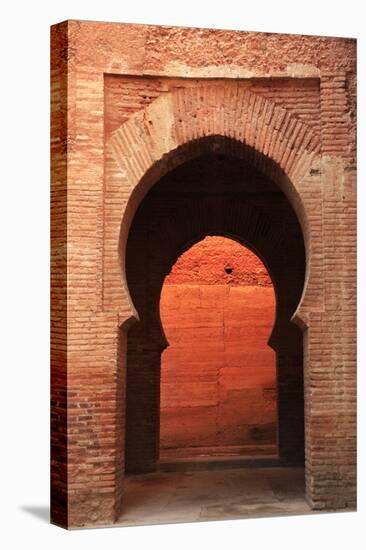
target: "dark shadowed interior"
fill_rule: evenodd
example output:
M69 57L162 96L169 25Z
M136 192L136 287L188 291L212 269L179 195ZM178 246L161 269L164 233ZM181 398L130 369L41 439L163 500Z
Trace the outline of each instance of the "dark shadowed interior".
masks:
M126 254L126 270L129 289L140 319L128 332L125 469L128 474L156 471L164 463L170 463L171 470L178 466L177 458L190 458L190 466L195 460L202 462L202 455L220 457L220 463L251 455L263 460L270 455L280 465L304 464L303 352L301 331L291 320L301 297L305 275L305 250L301 228L289 201L275 183L252 168L245 160L212 153L187 162L161 178L143 200L135 216L130 230ZM216 252L226 261L221 270L222 281L235 281L235 253L225 255L223 244L229 242L256 259L267 275L275 294L276 309L274 319L265 322L266 339L259 335L256 347L273 354L275 381L260 386L261 397L253 410L248 401L249 393L240 388L240 384L250 386L249 375L236 377L235 371L225 373L227 389L233 384L232 401L223 414L221 436L214 435L212 416L219 409L192 409L204 396L192 379L189 391L173 390L182 383L178 376L168 390L165 358L174 355L174 337L169 327L169 309L164 302L169 279L183 257L201 244L206 237L216 238ZM247 352L248 343L242 336L252 330L251 339L255 342L255 325L259 326L260 312L256 312L257 319L231 332L231 344L238 356ZM233 314L239 321L245 317L245 304L233 299ZM192 438L172 445L167 432L183 435L182 422L185 430ZM213 362L206 361L195 367L207 378ZM214 259L207 251L200 256L197 266ZM175 328L181 336L191 325L186 313L183 329ZM208 358L215 339L214 330L205 350ZM175 401L177 411L168 410L169 399ZM239 292L240 284L229 284L232 293ZM258 385L251 394L254 401ZM191 313L198 311L192 302ZM273 411L266 416L265 406ZM187 306L187 295L181 301ZM191 331L196 322L192 316ZM201 355L205 349L201 342ZM263 317L272 315L267 311Z

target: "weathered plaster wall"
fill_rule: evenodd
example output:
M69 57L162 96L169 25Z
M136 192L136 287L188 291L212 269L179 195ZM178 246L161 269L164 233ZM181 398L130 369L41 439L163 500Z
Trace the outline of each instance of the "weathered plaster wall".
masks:
M262 262L250 251L239 243L223 237L206 237L180 257L165 280L160 301L160 315L169 346L162 354L161 369L160 459L171 460L199 455L207 456L276 454L277 422L276 393L277 389L275 352L268 345L275 318L275 296L270 278ZM233 271L226 274L225 268Z

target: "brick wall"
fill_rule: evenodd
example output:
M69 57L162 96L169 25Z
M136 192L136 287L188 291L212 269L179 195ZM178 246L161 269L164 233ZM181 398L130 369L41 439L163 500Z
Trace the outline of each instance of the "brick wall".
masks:
M298 363L299 350L304 341L306 494L313 508L354 507L356 498L355 321L355 103L356 43L351 39L70 21L52 27L52 225L52 405L51 477L52 481L52 521L66 527L112 523L123 509L124 429L129 437L129 400L137 387L130 358L134 335L149 323L132 324L143 309L138 295L146 295L146 283L137 277L138 292L129 279L125 259L131 224L139 221L138 206L148 213L148 202L143 205L142 199L155 184L177 167L207 154L230 156L255 169L261 176L271 180L290 202L301 225L306 249L306 277L303 295L294 303L294 294L284 292L281 299L303 332L303 339L290 323L275 335L275 341L297 341L296 352L277 345L279 402L279 418L284 417L289 398L299 402L301 379L291 366ZM236 196L231 202L225 197L225 212L232 211L232 225L221 215L218 197L205 198L205 212L218 215L215 226L236 235L245 233L238 220L258 229L256 242L264 246L270 226L271 246L278 252L289 234L279 215L273 230L277 195L264 207L264 216L251 217ZM173 201L159 206L145 227L159 232L175 260L188 241L197 239L197 229L211 233L205 223L194 225L195 232L188 232L186 210L188 203L202 222L203 197L180 198L184 213L180 215ZM139 382L154 385L164 342L153 315L148 347L140 348ZM154 465L158 392L145 394L152 424L146 426L147 448L150 465ZM276 292L302 277L292 274L283 265L278 267ZM162 211L168 211L181 225L158 229ZM287 431L290 440L295 440L300 420L295 416ZM152 260L136 242L135 253L140 250L145 263ZM173 249L173 235L182 237ZM130 274L135 269L130 255ZM263 248L262 259L270 251ZM281 390L288 398L281 401Z
M67 119L67 66L65 57L67 49L67 25L63 24L53 29L52 39L53 43L51 65L51 131L52 139L51 146L52 168L51 203L51 331L52 335L51 348L51 505L51 515L55 523L62 525L68 525L68 485L67 466L68 462L67 443L67 280L67 257L66 253L67 233Z

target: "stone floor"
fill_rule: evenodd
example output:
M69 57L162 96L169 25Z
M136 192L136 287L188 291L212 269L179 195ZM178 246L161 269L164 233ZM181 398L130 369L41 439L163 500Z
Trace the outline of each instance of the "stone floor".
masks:
M307 514L312 513L304 498L304 472L302 468L264 467L260 468L241 468L225 470L182 472L164 472L127 477L123 514L115 524L119 525L134 525L205 521L258 517Z

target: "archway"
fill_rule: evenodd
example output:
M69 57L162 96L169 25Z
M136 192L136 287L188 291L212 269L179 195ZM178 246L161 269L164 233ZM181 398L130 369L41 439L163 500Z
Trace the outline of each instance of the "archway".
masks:
M268 345L275 318L275 295L271 279L262 261L245 246L227 237L209 236L195 244L181 255L164 281L160 301L160 316L169 345L162 354L160 384L160 445L159 466L172 469L174 462L192 469L197 458L211 467L219 460L237 464L239 458L277 457L277 384L275 352Z
M55 30L52 144L52 254L54 266L52 312L52 521L71 527L112 523L125 509L124 492L127 486L124 467L126 366L128 361L128 441L127 470L135 453L138 469L156 468L156 393L154 387L159 358L165 343L155 308L164 277L186 246L208 235L224 235L251 245L270 269L280 306L271 343L277 351L279 380L279 454L282 461L300 460L298 433L305 433L306 497L312 509L338 509L356 506L355 315L355 53L352 41L247 35L200 30L136 28L66 22ZM180 208L171 197L157 197L155 192L163 179L182 166L179 190L188 190L187 182L194 172L187 163L198 162L205 155L214 155L214 170L219 171L218 155L241 160L277 185L292 206L301 225L297 247L290 217L273 214L283 206L275 192L267 205L235 189L230 200L227 191L221 196L180 196ZM140 247L142 266L125 251L129 237L137 244L139 206L148 214L151 201L158 207L147 220L145 237L153 253L146 254L145 243ZM304 344L305 431L301 425L300 410L292 407L301 401L302 382L299 374L302 339ZM201 44L208 64L198 62L195 52L186 48L186 32ZM306 249L306 278L294 288L305 270L293 250L303 250L303 235ZM143 445L136 449L130 426L134 414ZM221 38L234 54L234 66L216 47ZM309 64L296 64L298 52L307 50ZM143 274L158 273L156 281L141 283ZM132 48L141 43L146 55L135 55ZM139 401L139 384L145 385L145 403ZM165 51L171 37L182 39ZM165 209L176 223L166 224ZM303 334L291 324L290 317L300 325ZM136 373L131 361L135 347ZM258 41L268 45L259 52ZM85 48L87 42L96 48Z
M290 268L287 273L297 272L296 280L303 280L293 288L283 270L279 269L279 285L291 291L282 299L288 314L306 334L304 355L306 434L306 492L308 501L314 504L312 428L315 420L310 392L310 373L307 367L317 346L311 347L317 333L309 330L313 319L317 327L324 302L324 280L323 275L320 147L319 136L289 111L249 91L239 88L224 102L225 87L216 85L180 90L161 96L141 112L135 114L113 134L106 147L104 219L109 222L105 225L103 257L103 308L118 312L120 335L118 370L122 375L129 360L133 335L143 330L131 328L131 324L139 318L138 298L129 271L126 249L139 208L157 183L176 168L210 154L241 160L274 183L277 190L281 190L298 228L294 250L301 251L301 261L293 254L278 254ZM304 386L298 365L302 362L302 334L288 321L276 325L272 337L273 347L281 340L285 343L285 355L277 354L278 361L283 365L287 364L286 380L279 380L278 386L284 397L279 403L279 415L283 417L283 434L279 433L279 447L285 449L282 460L304 460L303 443L304 406L291 417L286 418L287 402L302 403ZM156 433L145 448L130 455L128 449L129 431L124 418L125 381L122 377L117 382L118 410L121 416L122 435L115 434L122 454L116 455L116 515L121 510L124 466L129 470L129 463L136 459L134 467L147 471L156 468ZM249 215L236 212L225 229L219 223L216 233L240 237L242 229L237 219L248 222L246 228L264 228L264 235L268 230L267 216L255 214L248 207ZM140 353L145 348L145 368L156 363L165 345L158 323L152 323L155 345L142 346L136 343ZM278 252L290 234L280 220L274 233L277 242L273 249ZM186 241L174 244L183 248L187 242L206 234L212 234L213 227L205 225L186 235ZM145 435L156 421L157 403L152 400L148 407L150 421L145 423ZM164 235L173 262L178 253L171 242L172 235ZM266 254L264 236L259 238L257 253L264 244L262 259ZM155 379L153 374L140 372L141 380ZM226 211L238 210L234 199ZM114 258L117 241L119 248L119 262ZM273 212L278 206L270 200L269 209ZM138 462L145 455L144 465Z
M161 354L167 344L159 314L159 299L164 279L183 250L207 235L225 235L246 244L262 259L271 275L276 290L277 302L276 320L270 342L277 355L278 391L278 462L282 464L304 464L304 416L302 332L291 320L303 292L305 276L305 249L301 228L296 215L286 196L270 178L262 174L248 163L247 159L232 157L213 151L183 164L167 173L146 196L137 211L129 233L126 257L127 284L141 320L129 329L127 345L126 444L126 473L148 472L157 470L159 456L160 372Z

